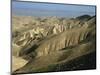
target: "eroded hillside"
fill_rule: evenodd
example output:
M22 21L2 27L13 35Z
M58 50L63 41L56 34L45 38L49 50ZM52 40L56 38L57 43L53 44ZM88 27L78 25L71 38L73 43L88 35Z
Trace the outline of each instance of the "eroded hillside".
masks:
M96 44L96 18L95 16L91 17L91 16L84 15L76 18L67 19L69 18L48 17L43 17L41 18L37 17L21 16L13 16L12 19L12 53L14 60L16 57L16 62L13 61L13 73L25 73L30 72L28 73L35 72L43 72L60 71L71 70L88 69L92 69L96 68L95 60ZM19 61L17 61L18 58ZM89 64L92 63L94 64ZM16 66L17 64L17 68Z

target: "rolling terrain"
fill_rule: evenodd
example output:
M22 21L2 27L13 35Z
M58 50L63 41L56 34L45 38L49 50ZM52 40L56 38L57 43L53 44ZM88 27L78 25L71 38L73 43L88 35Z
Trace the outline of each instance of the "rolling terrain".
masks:
M47 72L66 71L78 70L95 69L96 67L96 16L83 15L75 18L61 18L53 16L54 17L40 17L22 16L12 16L12 58L12 72L13 74L24 73L28 73Z

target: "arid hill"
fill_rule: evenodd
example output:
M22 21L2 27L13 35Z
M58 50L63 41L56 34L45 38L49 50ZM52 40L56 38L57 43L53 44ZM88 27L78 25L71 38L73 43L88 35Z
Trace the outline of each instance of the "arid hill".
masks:
M96 52L96 18L95 16L93 17L86 15L85 14L85 18L83 14L83 16L71 19L64 18L50 17L39 18L35 17L26 17L14 16L13 19L13 29L12 34L13 32L12 41L12 49L13 57L17 59L18 58L20 58L19 62L20 62L22 61L24 64L19 65L19 67L14 66L13 73L24 73L43 72L62 71L71 70L90 69L90 68L92 69L96 68L95 54ZM17 62L13 62L16 64L19 63ZM20 24L19 27L16 25ZM89 63L93 62L92 63L92 64Z

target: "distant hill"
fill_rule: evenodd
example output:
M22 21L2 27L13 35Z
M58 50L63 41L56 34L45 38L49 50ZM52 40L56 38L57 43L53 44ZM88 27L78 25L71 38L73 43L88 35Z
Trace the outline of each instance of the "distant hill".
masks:
M85 21L89 20L91 17L90 15L84 15L76 17L76 19L80 20Z

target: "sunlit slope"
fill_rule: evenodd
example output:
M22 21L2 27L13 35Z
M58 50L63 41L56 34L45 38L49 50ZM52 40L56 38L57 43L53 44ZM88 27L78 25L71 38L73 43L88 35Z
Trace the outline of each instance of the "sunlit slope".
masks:
M46 38L39 41L37 41L34 45L33 43L30 47L28 46L27 46L28 48L27 49L23 49L19 51L19 56L20 56L26 60L30 61L23 67L15 71L15 73L19 73L36 72L42 72L53 71L70 70L84 69L95 68L95 57L96 41L96 24L95 17L96 16L92 17L88 20L83 23L82 23L81 27L70 28L59 33L52 35L53 36L48 35L48 37L43 37ZM92 62L94 64L89 64ZM73 64L70 64L71 63ZM80 64L77 64L78 63Z

